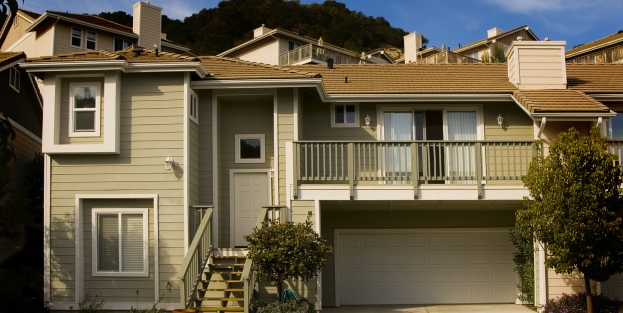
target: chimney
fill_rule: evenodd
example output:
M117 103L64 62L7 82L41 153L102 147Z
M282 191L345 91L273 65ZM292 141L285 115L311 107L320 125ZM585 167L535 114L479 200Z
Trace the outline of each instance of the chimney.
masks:
M422 34L414 32L404 36L404 55L405 63L409 63L417 61L417 54L422 46Z
M161 14L162 8L150 4L148 0L145 2L138 2L133 7L133 32L139 36L138 41L138 46L161 49Z
M564 89L566 89L567 84L565 54L566 41L514 41L507 52L509 81L522 90Z
M503 30L496 27L494 27L494 28L487 31L488 33L488 38L491 38L501 34L504 32Z
M256 38L258 37L266 34L273 30L274 29L272 29L265 27L265 24L263 24L258 28L254 29L254 38Z

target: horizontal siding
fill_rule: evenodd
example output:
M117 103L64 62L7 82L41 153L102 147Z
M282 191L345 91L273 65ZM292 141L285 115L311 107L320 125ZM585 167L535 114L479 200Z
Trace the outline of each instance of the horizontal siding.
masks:
M202 90L198 91L199 103L199 130L198 134L199 138L199 186L200 191L199 204L213 204L213 171L212 130L213 123L212 120L212 95L210 90Z
M183 180L175 176L183 175L181 171L165 172L163 161L167 155L173 157L181 170L186 168L183 157L183 133L184 121L183 74L174 73L157 75L145 74L124 74L121 78L121 115L120 132L121 150L119 155L53 155L51 163L51 274L53 287L51 291L52 302L74 301L74 258L62 256L74 254L74 201L76 194L159 194L160 244L160 285L162 289L167 281L177 282L176 275L183 258L184 227ZM109 302L131 300L119 295L121 290L135 299L135 291L145 283L113 278L108 280L117 284L115 289L106 289L111 295L102 294ZM164 108L169 111L168 124L162 120L146 118ZM163 302L179 302L179 293L175 289ZM153 296L153 286L151 290L140 294Z
M249 47L244 48L227 55L227 57L238 58L249 61L270 64L278 65L279 50L279 46L278 41L270 37L260 42L256 43Z
M279 158L278 173L279 179L278 184L279 188L278 193L279 195L278 204L286 204L286 180L287 176L286 169L286 152L285 150L286 142L291 142L295 140L294 135L294 96L293 89L279 89L277 98L278 102L277 113L278 135L278 148Z
M195 205L199 204L199 184L200 168L199 161L200 163L199 148L199 126L193 121L189 119L188 122L189 129L188 132L188 150L189 164L188 168L189 182L189 205Z
M29 58L33 58L43 56L47 56L52 54L53 27L51 27L46 30L38 33L32 32L26 35L27 37L13 48L12 51L24 51ZM3 49L4 52L4 46Z
M12 187L21 192L26 193L28 189L28 181L26 181L28 173L27 165L30 160L33 159L37 152L41 153L41 143L30 137L18 129L14 127L14 130L16 134L15 140L11 141L11 146L13 146L15 158L11 163L12 171Z
M483 119L485 131L485 140L498 140L502 141L509 140L534 140L534 131L533 121L515 102L501 102L499 103L485 103L483 106ZM504 118L503 128L497 123L498 114Z
M5 51L16 42L26 34L25 30L31 23L25 19L18 15L14 18L18 20L17 26L13 26L14 24L10 26L7 34L2 45L0 47L0 51Z
M305 94L303 110L302 111L304 121L303 130L304 135L301 140L376 140L376 133L370 128L365 126L364 118L369 114L373 124L377 122L376 111L376 104L372 103L359 103L359 118L364 126L349 128L331 128L331 120L330 103L324 103L319 99Z
M563 293L567 294L571 294L586 290L585 285L584 279L583 275L576 270L571 274L556 274L554 269L547 269L548 299L556 298L562 296Z

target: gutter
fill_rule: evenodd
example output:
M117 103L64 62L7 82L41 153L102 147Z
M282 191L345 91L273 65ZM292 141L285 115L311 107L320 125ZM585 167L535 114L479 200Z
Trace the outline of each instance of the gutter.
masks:
M48 17L54 18L61 19L65 21L81 25L105 31L116 34L134 38L138 38L138 35L134 33L128 32L123 31L107 27L86 22L66 17L47 12L46 12L33 22L30 26L25 29L25 32L30 32L34 30L37 26L41 24L44 19Z
M201 78L207 76L207 72L200 62L170 62L148 63L130 63L125 60L110 60L106 61L84 61L62 62L50 62L24 63L19 65L28 72L53 72L74 71L78 69L99 70L119 70L125 73L163 72L194 72Z

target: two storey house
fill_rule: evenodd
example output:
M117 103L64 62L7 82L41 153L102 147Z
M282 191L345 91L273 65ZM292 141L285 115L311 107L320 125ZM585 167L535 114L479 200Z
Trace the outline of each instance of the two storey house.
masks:
M45 214L46 236L45 293L55 311L75 307L87 292L104 295L107 309L125 310L137 304L149 307L169 281L174 289L160 305L165 308L196 307L203 311L248 311L251 300L272 297L274 286L255 283L243 236L267 218L303 221L311 211L315 228L336 249L318 278L307 282L287 282L298 294L323 307L357 304L514 303L518 294L509 231L515 224L515 213L528 193L521 181L534 154L533 139L542 138L546 144L572 126L585 134L597 124L606 134L609 120L617 114L607 106L623 102L623 65L581 65L564 63L564 42L517 41L510 44L507 64L354 64L278 66L218 56L192 57L152 50L94 51L28 59L22 68L43 78L45 91L43 150L46 155ZM583 286L579 275L558 275L544 267L545 252L535 254L536 304ZM623 285L614 280L597 287L615 297Z

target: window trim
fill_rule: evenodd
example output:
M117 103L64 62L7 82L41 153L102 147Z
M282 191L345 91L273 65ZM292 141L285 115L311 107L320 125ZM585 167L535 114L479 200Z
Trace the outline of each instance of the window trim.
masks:
M19 70L19 69L14 66L10 67L9 74L9 86L13 89L18 93L20 93L21 81L21 74ZM14 82L13 84L10 82Z
M85 40L85 44L84 46L85 50L89 50L94 51L92 50L97 50L97 43L98 35L96 32L92 31L85 31L85 37L84 35ZM89 39L88 37L89 33L94 34L95 36L95 40L94 38L93 42L95 45L96 46L92 49L89 49L88 47Z
M472 52L464 55L467 57L474 58L472 59L480 60L479 55L480 57L480 55L479 51L474 51ZM471 55L476 54L476 57L475 58Z
M91 211L91 216L92 256L91 254L92 262L92 276L104 276L127 277L149 277L149 213L147 208L93 208ZM139 272L120 272L102 271L98 270L98 250L99 244L98 239L97 216L106 214L143 214L143 271ZM121 256L121 248L120 251Z
M19 25L19 16L17 15L15 15L13 20L12 27L15 28Z
M331 127L334 128L353 128L360 127L360 118L359 103L331 103L331 110L330 108L331 114L330 113L331 123ZM336 123L335 120L335 107L338 105L354 105L355 109L355 122L353 123Z
M101 133L101 83L97 82L87 82L83 83L69 83L69 106L68 137L99 137ZM74 95L73 91L74 91L76 87L86 87L95 88L96 92L95 99L95 120L94 131L76 131L74 123Z
M199 124L199 111L198 113L199 107L199 98L195 92L191 90L190 93L189 101L188 106L188 111L189 117L194 123Z
M127 40L119 37L114 37L113 40L112 50L113 52L120 51L127 49L127 48L128 47L132 46L132 44L133 44L131 40ZM128 42L128 46L126 48L125 48L118 50L115 49L116 41L119 40L123 42L124 43Z
M266 145L265 134L235 134L235 163L265 163ZM260 159L242 159L240 156L240 139L260 139Z
M83 38L83 30L80 28L75 27L71 27L70 34L69 43L71 47L73 47L82 48ZM74 35L73 33L74 29L80 31L80 44L76 46L77 45L73 45L73 41Z

